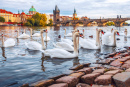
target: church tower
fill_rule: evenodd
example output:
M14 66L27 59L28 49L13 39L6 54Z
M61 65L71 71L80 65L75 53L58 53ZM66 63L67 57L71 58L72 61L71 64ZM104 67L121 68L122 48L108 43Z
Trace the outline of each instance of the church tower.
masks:
M77 16L76 9L74 8L73 18L76 18Z
M57 6L56 4L55 9L54 11L53 9L53 20L54 24L59 21L60 21L60 11Z

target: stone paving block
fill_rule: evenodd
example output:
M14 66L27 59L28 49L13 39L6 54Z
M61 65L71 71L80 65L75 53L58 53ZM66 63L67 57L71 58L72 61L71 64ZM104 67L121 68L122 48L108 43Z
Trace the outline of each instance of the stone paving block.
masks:
M92 87L116 87L112 85L104 85L106 86L100 85L92 85Z
M109 71L103 74L106 75L114 75L120 72L120 70L113 70Z
M122 64L120 61L116 60L111 63L110 64L111 66L120 67Z
M56 80L56 83L67 83L68 85L68 87L75 87L76 85L77 84L78 84L79 79L77 77L69 76L66 76L62 77Z
M78 70L83 68L83 65L81 64L74 66L69 69L71 70Z
M130 72L121 72L123 73L119 73L113 76L114 82L115 82L117 87L130 87Z
M78 87L92 87L90 85L82 83L79 83L75 86Z
M79 78L80 80L80 76L81 77L86 74L83 72L79 72L77 73L73 73L68 76L73 76Z
M97 69L92 72L93 73L98 73L103 74L105 71L105 69Z
M54 80L52 79L48 80L42 80L37 82L30 85L32 87L45 87L50 85L54 83Z
M95 83L94 82L95 78L99 76L101 74L99 73L90 73L92 74L88 74L81 77L82 82L92 85L91 84Z
M123 62L126 64L130 64L130 60L125 61L127 62Z
M121 67L124 69L126 69L130 68L130 64L123 64Z
M64 76L66 76L66 74L62 74L57 76L55 76L48 79L54 79L55 80Z
M86 72L84 73L88 74L92 72L92 68L84 68L77 71L78 72Z
M112 56L116 55L116 52L112 53L111 54L110 52L109 57L114 57Z
M105 59L98 62L96 63L106 65L111 64L109 63L115 60L111 58L107 59Z
M108 85L112 83L112 75L102 75L100 76L95 79L95 83L99 85Z
M118 59L123 57L121 56L117 55L119 56L114 56L113 59Z
M126 70L124 71L126 72L130 72L130 68Z
M127 52L120 54L120 56L125 57L125 56L129 56L129 53Z
M47 87L68 87L68 84L66 83L60 83L58 84L54 84Z

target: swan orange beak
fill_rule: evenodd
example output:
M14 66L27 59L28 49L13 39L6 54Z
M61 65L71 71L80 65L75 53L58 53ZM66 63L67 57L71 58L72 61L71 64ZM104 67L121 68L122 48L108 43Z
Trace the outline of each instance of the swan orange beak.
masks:
M84 33L84 28L83 31Z
M83 34L81 33L80 32L80 37L84 38L83 37Z
M119 32L116 33L119 35Z
M1 36L3 37L5 35L2 34Z

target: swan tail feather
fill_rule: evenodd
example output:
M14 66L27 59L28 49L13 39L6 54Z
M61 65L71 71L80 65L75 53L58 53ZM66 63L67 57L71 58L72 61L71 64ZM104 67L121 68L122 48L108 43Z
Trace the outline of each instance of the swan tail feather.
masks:
M58 46L54 43L52 44L56 47Z

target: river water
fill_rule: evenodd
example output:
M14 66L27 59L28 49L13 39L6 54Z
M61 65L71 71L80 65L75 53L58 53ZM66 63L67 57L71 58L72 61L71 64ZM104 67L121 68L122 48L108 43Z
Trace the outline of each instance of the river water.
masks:
M107 52L108 53L113 52L122 48L125 46L130 46L129 44L130 42L130 38L124 38L124 36L117 36L115 37L120 39L121 40L117 40L117 47L111 47L101 46L101 49L99 50L89 50L81 48L79 50L79 54L78 58L70 59L53 59L48 57L44 57L42 53L39 51L28 50L25 46L25 44L24 43L32 40L37 41L40 43L41 43L40 37L31 38L25 39L16 39L17 35L18 34L14 31L18 29L20 30L20 33L21 35L25 28L26 29L26 33L30 35L30 30L29 32L28 27L10 26L2 27L1 25L0 29L0 36L2 33L4 34L4 38L5 40L9 38L14 38L16 42L16 44L14 47L6 48L1 48L0 51L0 87L17 87L22 85L23 84L28 83L30 84L37 81L45 79L62 74L66 74L70 72L69 68L75 65L85 63L93 63L97 60L104 57ZM112 28L117 30L121 33L124 32L125 28L129 29L128 30L129 33L130 31L130 26L116 27L112 26L104 27L96 27L98 26L90 27L73 27L71 26L67 27L61 26L63 27L32 27L34 32L40 33L40 30L43 29L48 29L48 35L51 39L49 42L45 43L47 49L51 49L54 48L52 43L54 43L59 41L61 40L57 37L60 35L64 38L64 30L62 29L66 28L67 29L67 33L71 32L72 30L76 28L80 30L81 33L83 28L84 30L85 28L85 38L89 38L90 35L92 35L95 37L92 39L95 39L96 32L96 28L100 28L104 30L105 32L110 31L111 31ZM1 35L0 38L0 47L1 45ZM65 37L71 39L73 39L70 37ZM103 53L104 55L100 55ZM45 34L42 35L45 36Z

